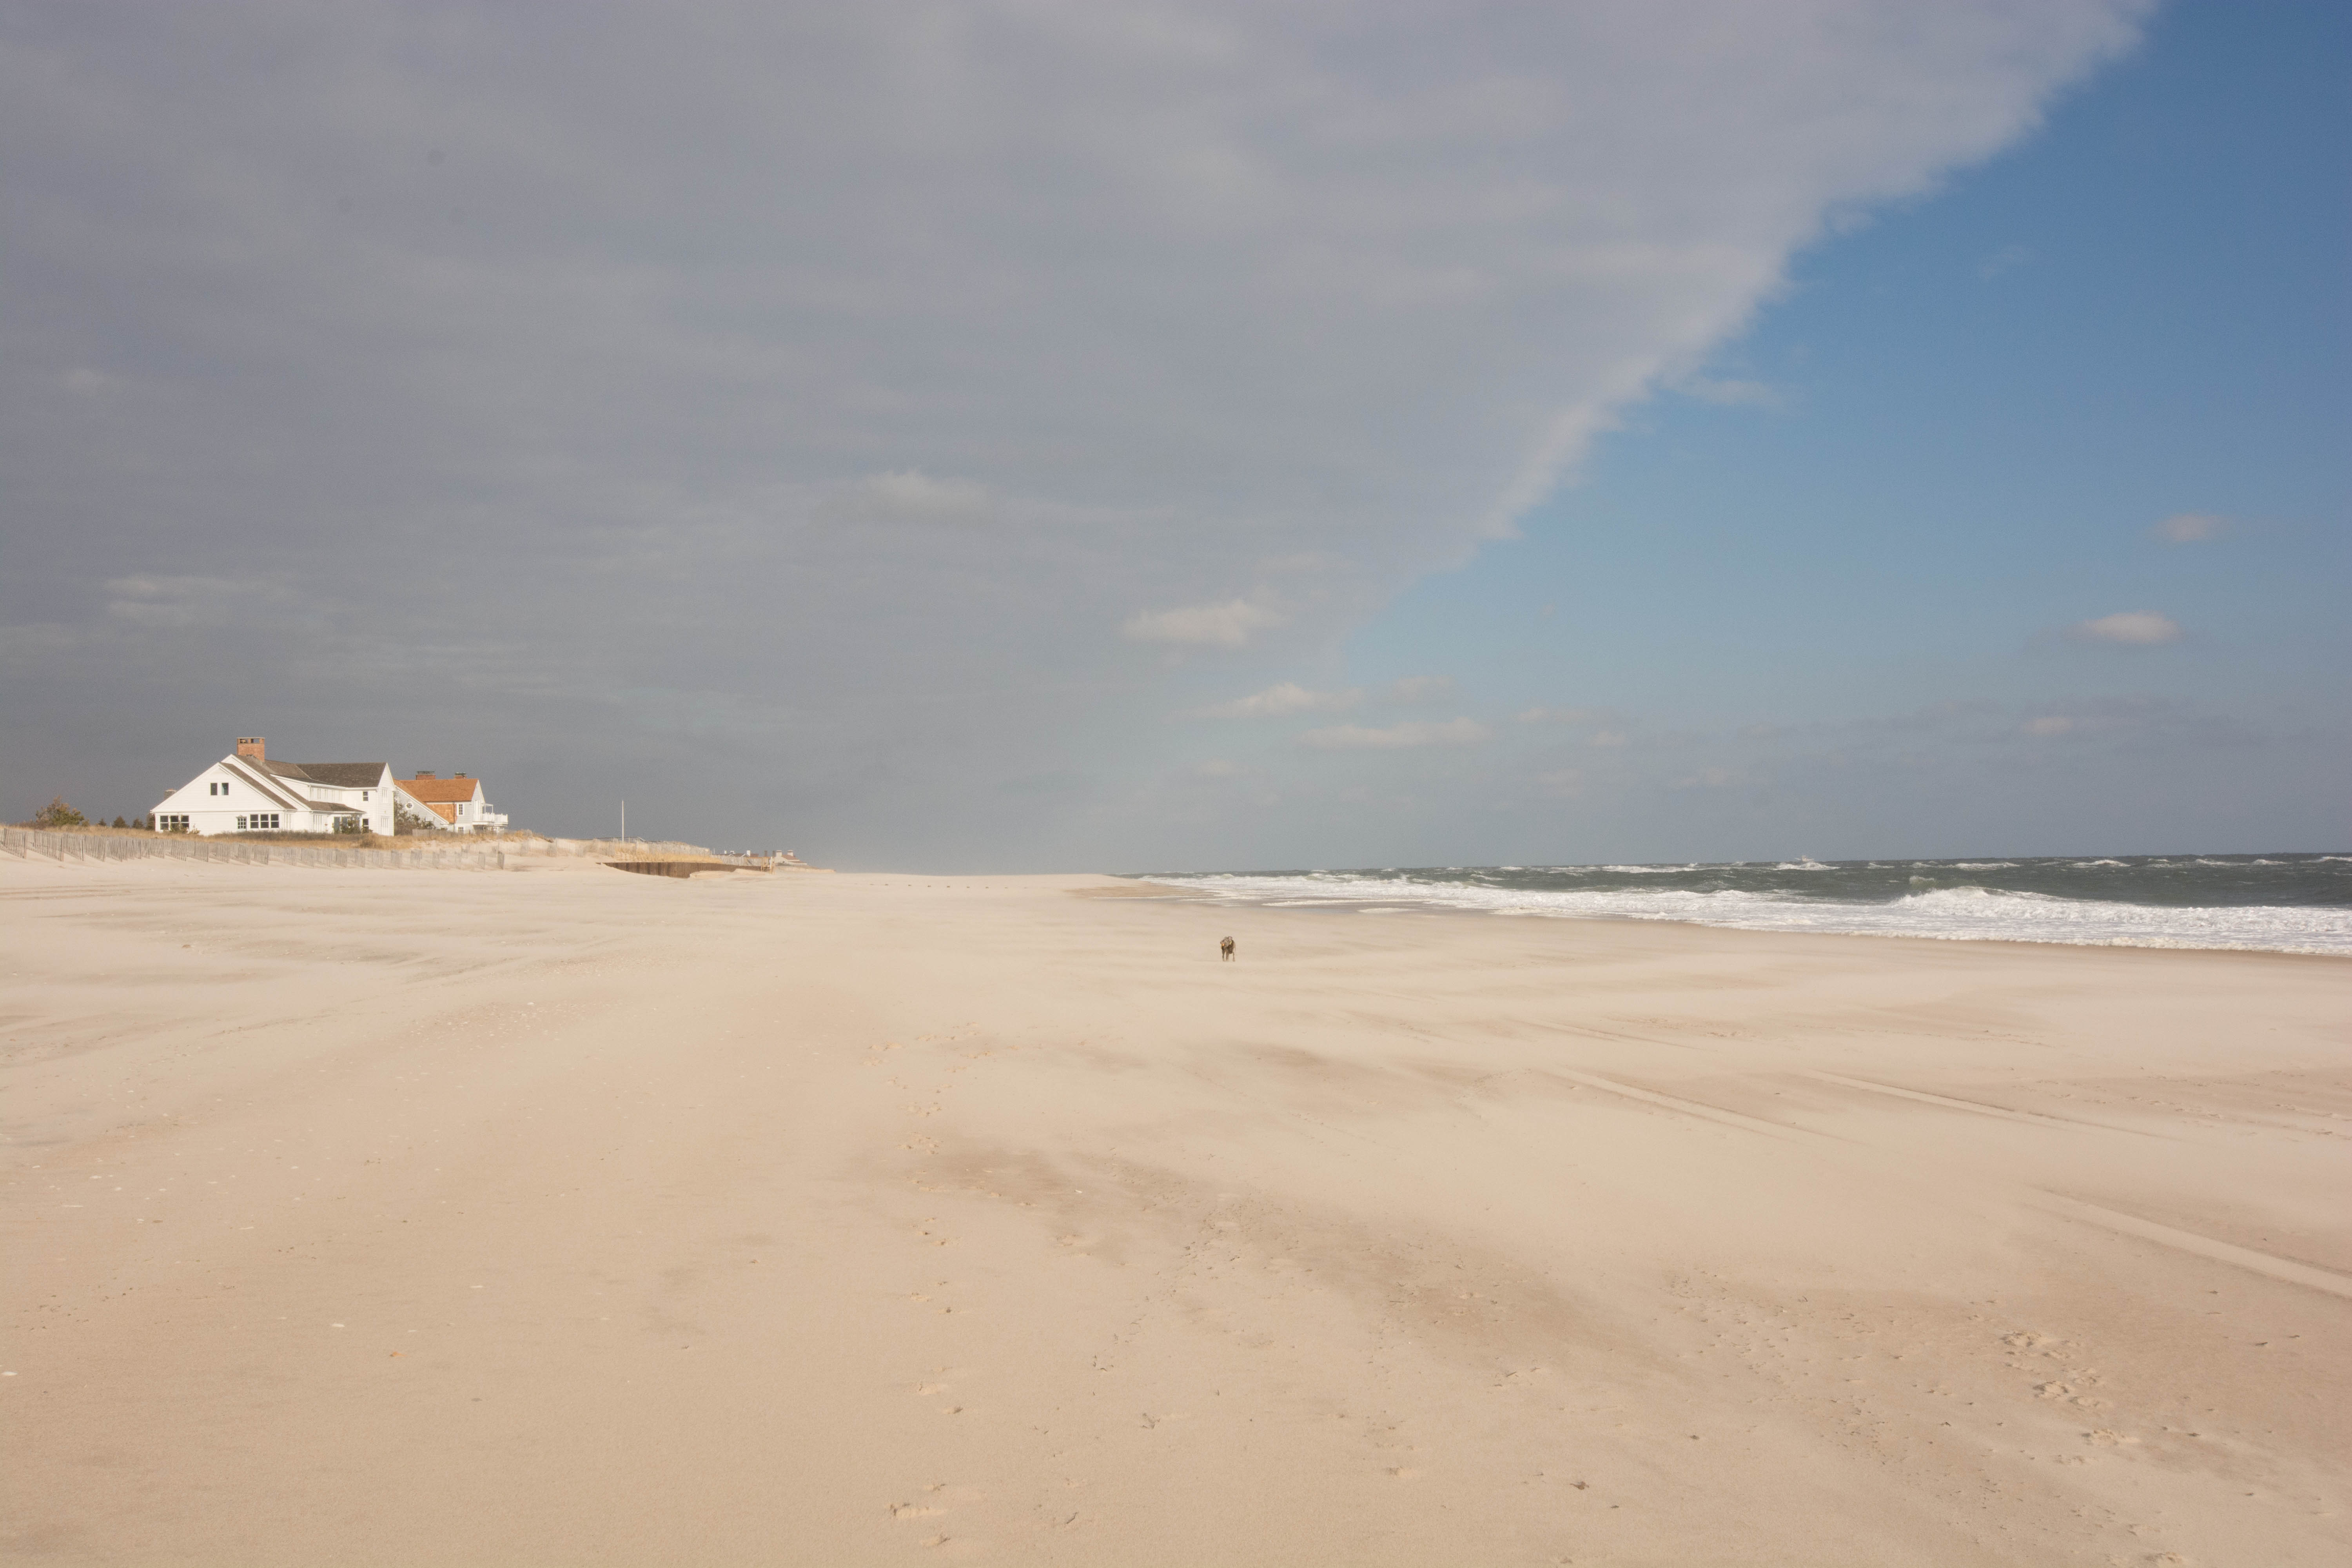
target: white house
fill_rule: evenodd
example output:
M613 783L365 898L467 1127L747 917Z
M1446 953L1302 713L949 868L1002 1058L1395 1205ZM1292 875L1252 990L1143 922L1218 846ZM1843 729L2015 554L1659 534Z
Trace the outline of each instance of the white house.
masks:
M482 781L460 772L442 780L435 773L420 771L415 777L394 781L405 800L402 803L411 819L426 826L438 825L451 831L503 831L509 818L504 814L496 812L488 802Z
M213 835L251 832L331 832L345 823L344 831L364 830L388 836L394 832L395 783L387 763L293 763L268 761L263 737L238 738L234 752L164 798L153 810L156 829Z

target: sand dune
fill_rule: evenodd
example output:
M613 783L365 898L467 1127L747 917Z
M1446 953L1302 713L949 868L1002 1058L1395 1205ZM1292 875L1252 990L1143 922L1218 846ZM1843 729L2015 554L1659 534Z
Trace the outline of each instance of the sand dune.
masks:
M587 866L415 873L0 860L6 1325L1 1553L55 1563L2342 1563L2352 1552L2352 963L2284 956L1945 944L1465 916L1218 910L1087 878L629 877Z

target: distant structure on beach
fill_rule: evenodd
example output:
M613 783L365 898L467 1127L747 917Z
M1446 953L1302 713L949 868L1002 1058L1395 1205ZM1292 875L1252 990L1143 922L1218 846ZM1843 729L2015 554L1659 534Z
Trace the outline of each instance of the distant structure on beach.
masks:
M166 796L153 810L155 829L212 835L250 832L371 832L390 836L395 829L394 780L388 763L378 762L299 763L268 760L263 737L238 737L233 752Z
M509 818L490 807L480 779L460 773L446 780L421 770L413 779L396 779L386 762L297 763L270 761L263 737L238 737L233 752L166 796L154 809L152 826L160 831L211 836L247 833L370 833L388 837L401 831L454 832L502 831Z
M444 780L432 772L421 771L412 778L394 781L402 796L436 818L437 823L419 822L419 826L436 826L454 831L499 831L507 827L509 817L490 807L481 780L459 772Z

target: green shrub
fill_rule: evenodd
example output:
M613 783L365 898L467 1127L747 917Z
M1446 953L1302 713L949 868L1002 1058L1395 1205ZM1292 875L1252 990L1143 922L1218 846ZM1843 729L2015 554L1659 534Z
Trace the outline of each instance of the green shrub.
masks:
M67 803L61 796L58 796L31 820L30 826L38 828L52 829L88 826L85 816Z

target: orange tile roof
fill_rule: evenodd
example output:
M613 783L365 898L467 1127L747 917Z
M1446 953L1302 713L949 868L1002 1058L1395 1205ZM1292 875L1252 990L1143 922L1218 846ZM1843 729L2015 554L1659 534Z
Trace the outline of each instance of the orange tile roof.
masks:
M435 778L397 779L399 786L419 801L428 804L473 801L481 782L478 778Z

